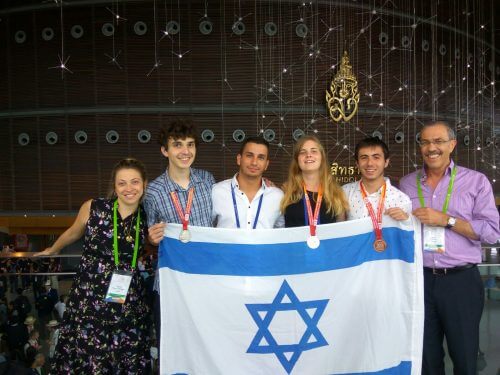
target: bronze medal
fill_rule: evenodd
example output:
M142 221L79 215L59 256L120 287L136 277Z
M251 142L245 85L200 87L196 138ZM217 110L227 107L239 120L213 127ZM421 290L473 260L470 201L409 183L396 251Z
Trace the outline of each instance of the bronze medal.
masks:
M377 239L373 244L374 249L378 252L383 252L387 247L387 243L382 239Z
M369 201L367 193L363 185L362 181L360 181L359 185L362 197L367 209L372 222L375 234L376 239L373 244L374 250L378 252L383 252L387 247L387 243L383 240L382 235L382 215L384 208L384 203L386 192L387 186L385 182L382 187L381 194L376 214L370 201Z

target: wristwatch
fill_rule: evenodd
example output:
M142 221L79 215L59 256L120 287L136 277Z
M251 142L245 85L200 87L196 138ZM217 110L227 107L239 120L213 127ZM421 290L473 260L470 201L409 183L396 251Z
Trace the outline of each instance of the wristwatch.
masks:
M450 216L447 221L447 223L445 227L445 228L450 229L454 227L456 223L456 218L451 216Z

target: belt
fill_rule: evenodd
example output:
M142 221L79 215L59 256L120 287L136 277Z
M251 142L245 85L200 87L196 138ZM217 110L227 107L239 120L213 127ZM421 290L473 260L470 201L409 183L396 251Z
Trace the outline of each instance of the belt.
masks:
M436 268L424 267L424 271L427 272L431 273L435 275L445 275L459 272L468 269L472 269L470 268L476 267L476 264L468 264L464 265L450 268Z

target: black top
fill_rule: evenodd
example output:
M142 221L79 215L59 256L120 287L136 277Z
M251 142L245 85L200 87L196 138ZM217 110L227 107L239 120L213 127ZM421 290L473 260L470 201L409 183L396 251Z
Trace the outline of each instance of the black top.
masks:
M305 207L303 199L298 200L300 201L293 203L286 207L284 215L285 221L285 227L294 227L305 226L306 224L307 211L305 211ZM336 223L336 217L334 212L329 214L326 212L327 210L323 200L320 208L319 223L320 224ZM316 203L317 193L313 192L307 191L311 203L313 215L315 209Z

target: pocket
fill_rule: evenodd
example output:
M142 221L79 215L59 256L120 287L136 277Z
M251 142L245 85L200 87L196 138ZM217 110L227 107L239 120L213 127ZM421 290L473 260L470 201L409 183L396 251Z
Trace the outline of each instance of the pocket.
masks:
M448 211L448 214L467 220L472 220L472 208L475 202L475 198L471 192L457 192L453 191Z

